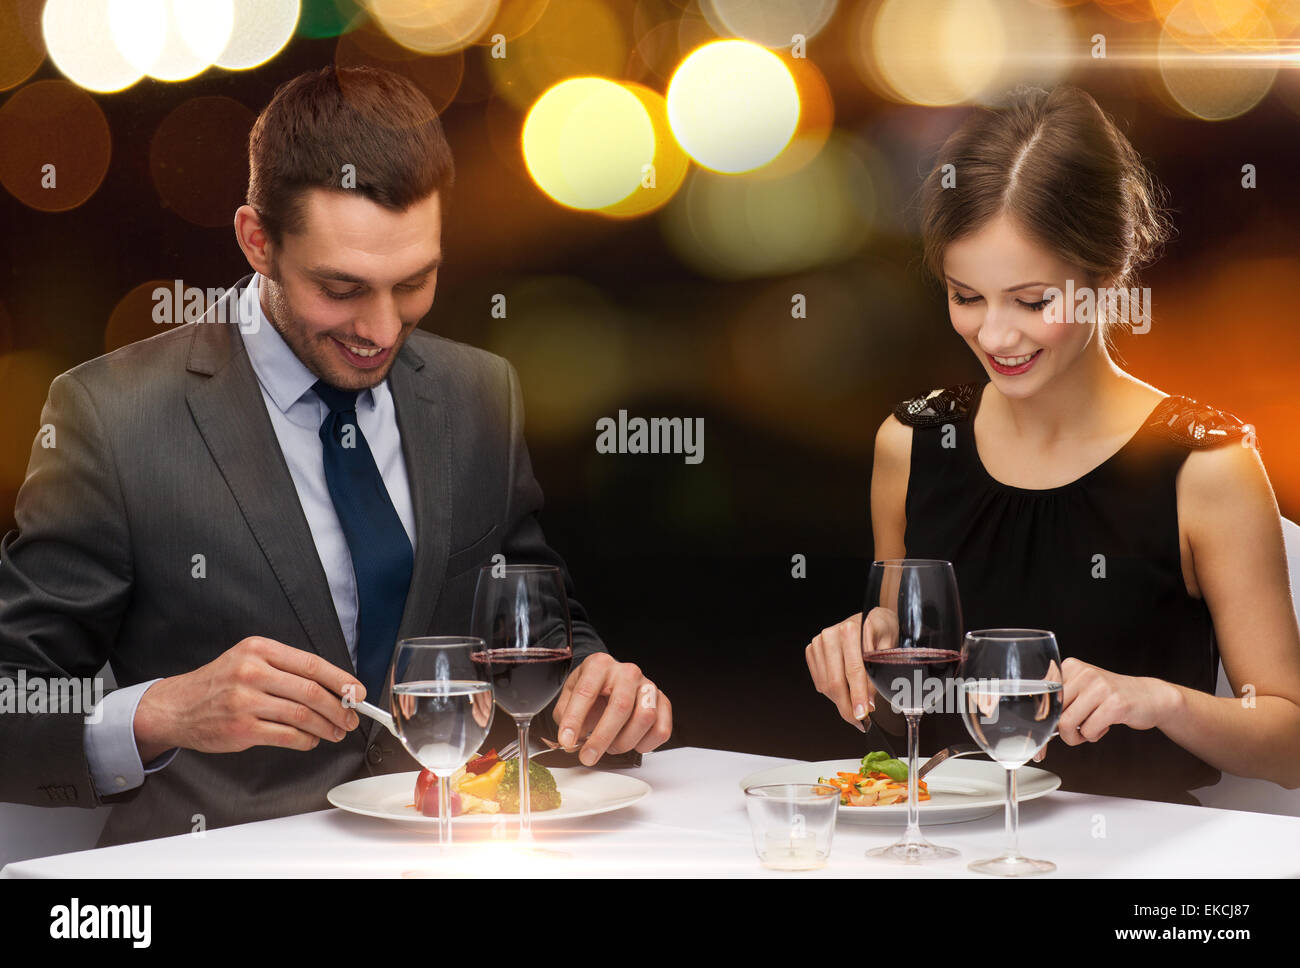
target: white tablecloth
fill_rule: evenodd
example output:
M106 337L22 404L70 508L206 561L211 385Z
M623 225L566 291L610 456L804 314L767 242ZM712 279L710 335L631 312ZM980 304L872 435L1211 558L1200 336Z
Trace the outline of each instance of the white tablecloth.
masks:
M831 877L984 876L967 871L967 862L997 855L1004 845L1004 812L970 822L925 827L929 839L960 849L961 857L916 867L865 857L867 848L891 842L902 828L838 824L828 865L817 872L786 873L762 869L755 855L739 781L752 772L797 761L707 749L683 748L648 754L635 774L650 783L654 793L629 808L571 822L561 830L540 822L534 827L537 852L523 858L486 826L456 825L457 845L450 858L436 857L436 828L365 817L334 809L125 845L10 863L1 873L9 877L390 877L431 875L692 877L697 876ZM1027 855L1055 861L1058 876L1188 877L1293 876L1300 874L1300 818L1058 792L1020 806L1021 848Z

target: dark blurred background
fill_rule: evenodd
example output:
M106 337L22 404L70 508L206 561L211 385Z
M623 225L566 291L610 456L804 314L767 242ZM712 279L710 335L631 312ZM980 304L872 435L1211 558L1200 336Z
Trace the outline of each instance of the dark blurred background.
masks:
M764 3L568 0L500 2L480 38L503 32L514 51L498 65L483 42L418 55L376 26L383 3L306 2L288 44L259 66L166 82L146 77L113 92L73 86L41 46L41 2L0 0L0 236L0 529L8 529L50 379L75 364L154 333L148 293L160 283L227 288L248 271L230 226L247 184L247 130L282 81L329 63L382 65L416 79L440 110L459 168L444 227L445 264L426 329L507 355L522 378L533 464L547 496L542 527L568 563L591 617L617 658L638 662L674 702L677 744L816 758L860 755L879 744L845 724L810 684L802 649L820 629L858 610L872 550L868 502L873 434L896 401L936 387L985 377L950 326L942 291L922 276L912 199L936 149L976 99L993 103L1016 83L1078 83L1114 115L1168 193L1178 235L1142 281L1153 290L1152 331L1118 338L1123 365L1164 392L1188 394L1252 422L1284 516L1300 517L1300 460L1295 447L1300 349L1293 302L1300 287L1300 187L1295 176L1300 77L1247 55L1295 48L1296 4L1132 0L1116 3L982 2L955 16L928 2L814 2ZM807 59L771 45L795 74L806 110L794 143L807 157L750 175L714 175L695 165L663 207L629 218L557 204L531 178L518 146L526 109L551 83L587 73L640 84L662 95L675 68L698 44L732 34L789 33L789 18L808 20ZM704 462L691 466L679 455L603 455L594 450L597 419L629 415L704 418ZM58 188L32 189L32 163L58 161ZM507 319L491 317L493 295L508 297ZM793 295L806 296L807 317L791 318ZM792 577L792 555L806 556L806 578ZM1211 60L1190 65L1187 53L1240 54ZM1243 165L1253 165L1258 187L1243 188ZM1106 38L1107 57L1093 57L1097 34Z

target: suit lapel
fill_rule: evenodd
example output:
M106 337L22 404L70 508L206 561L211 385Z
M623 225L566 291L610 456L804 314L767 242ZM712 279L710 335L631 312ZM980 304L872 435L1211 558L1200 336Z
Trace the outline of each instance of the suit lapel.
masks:
M187 399L194 420L255 538L307 634L310 643L285 643L314 650L333 665L349 670L354 669L338 620L326 577L292 479L270 421L260 389L235 323L210 322L206 317L196 328L186 369L209 377L188 390ZM252 275L241 280L223 299L237 300ZM226 320L239 320L234 306L229 307Z

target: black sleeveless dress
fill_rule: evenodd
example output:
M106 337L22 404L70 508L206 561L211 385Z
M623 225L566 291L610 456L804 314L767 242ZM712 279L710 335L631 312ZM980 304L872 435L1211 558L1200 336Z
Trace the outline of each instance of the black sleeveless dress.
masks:
M943 389L899 403L893 414L913 430L906 512L906 556L952 561L967 630L1013 627L1049 629L1056 635L1062 659L1072 656L1118 674L1155 677L1214 694L1220 657L1207 604L1187 594L1181 568L1175 475L1191 449L1241 442L1250 429L1233 416L1182 396L1169 396L1156 405L1136 434L1112 457L1070 484L1042 490L1013 487L991 478L977 455L972 426L986 382ZM1220 772L1169 739L1159 729L1137 730L1116 724L1100 741L1072 746L1053 738L1042 766L1061 777L1063 790L1195 804L1191 789L1217 782ZM919 743L923 756L950 744L972 742L957 712L922 716Z

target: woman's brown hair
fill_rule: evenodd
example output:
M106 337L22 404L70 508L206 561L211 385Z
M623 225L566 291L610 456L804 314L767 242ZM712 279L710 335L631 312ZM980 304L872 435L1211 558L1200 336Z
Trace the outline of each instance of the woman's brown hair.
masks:
M1038 89L1018 89L1009 104L999 109L978 109L947 139L922 187L922 233L925 267L943 283L943 255L947 246L1005 211L1030 235L1064 261L1083 267L1093 278L1077 285L1107 285L1124 290L1135 285L1137 269L1153 260L1171 232L1163 207L1164 193L1125 136L1087 93L1073 86L1060 86L1049 92Z
M272 244L280 246L284 235L301 232L304 224L303 197L305 190L314 187L337 191L353 191L393 211L400 211L438 191L443 202L455 176L452 156L437 115L427 97L410 81L394 73L366 67L337 69L332 66L299 75L280 86L255 123L249 135L249 179L247 202L257 212ZM345 183L345 165L350 165L355 184Z

